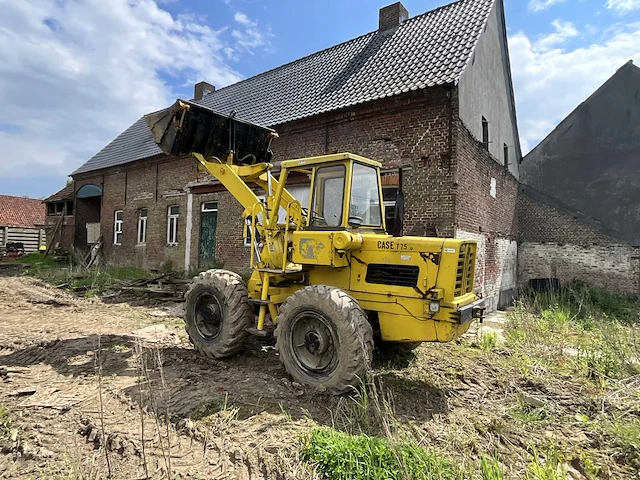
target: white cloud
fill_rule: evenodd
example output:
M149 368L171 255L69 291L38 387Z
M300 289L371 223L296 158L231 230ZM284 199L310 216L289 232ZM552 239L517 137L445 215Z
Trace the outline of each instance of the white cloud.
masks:
M107 9L103 0L70 0L66 1L36 0L28 1L0 0L0 51L2 55L0 66L0 181L4 179L26 177L38 173L60 179L87 160L141 115L170 104L178 95L189 96L194 81L206 80L219 87L238 81L242 77L229 62L256 47L267 44L270 33L262 33L255 22L247 26L253 32L238 39L226 29L215 30L193 15L172 16L153 0L109 0ZM63 186L52 181L51 192ZM175 90L171 85L183 85Z
M563 22L559 20L553 20L552 25L556 30L555 32L544 36L536 42L536 48L541 51L545 51L562 45L569 39L577 36L580 34L571 22Z
M244 12L236 12L234 15L234 20L240 25L239 29L234 29L232 32L232 36L237 42L239 46L249 51L259 47L268 47L272 36L270 28L262 29L258 28L258 22L249 18Z
M624 14L634 10L640 9L640 0L608 0L606 5L608 9L612 9L621 14Z
M245 13L241 12L236 12L234 16L235 21L243 25L247 25L254 26L256 22L252 22Z
M569 48L563 43L575 33L571 28L559 28L558 25L567 25L560 22L555 27L555 31L547 36L533 40L523 33L517 33L509 38L511 61L522 146L524 153L534 147L562 120L576 107L585 100L621 66L630 59L640 60L640 23L617 26L616 30L610 30L604 38L586 39L584 47ZM559 35L560 31L569 32L568 36Z
M529 9L536 12L544 10L555 4L564 2L566 0L530 0L528 4Z

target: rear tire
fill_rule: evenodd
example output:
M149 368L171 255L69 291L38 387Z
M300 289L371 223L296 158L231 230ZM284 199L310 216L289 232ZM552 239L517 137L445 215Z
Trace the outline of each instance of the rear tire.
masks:
M249 306L247 289L239 275L225 270L213 269L199 274L193 281L185 297L185 327L191 341L197 351L210 358L221 358L230 356L242 350L245 340L249 334L245 330L253 326L254 319Z
M334 394L346 393L364 380L370 368L374 346L372 328L365 313L355 299L342 290L333 287L321 285L312 285L299 290L290 296L281 306L275 333L277 350L287 371L296 382L318 388L323 388Z

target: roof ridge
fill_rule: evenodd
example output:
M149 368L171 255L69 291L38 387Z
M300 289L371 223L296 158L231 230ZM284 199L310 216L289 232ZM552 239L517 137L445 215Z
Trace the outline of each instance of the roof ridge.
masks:
M380 33L379 29L378 29L359 35L355 37L317 51L283 64L249 77L243 79L215 90L204 97L200 101L207 97L210 97L224 90L241 84L247 81L262 77L263 76L300 62L319 54L332 50L359 39ZM432 9L409 18L399 26L405 25L415 20L443 9L448 8L456 4L475 0L455 0L449 3ZM490 0L493 2L496 0Z
M15 198L25 200L41 201L40 199L31 197L18 195L0 194L0 197L4 197Z

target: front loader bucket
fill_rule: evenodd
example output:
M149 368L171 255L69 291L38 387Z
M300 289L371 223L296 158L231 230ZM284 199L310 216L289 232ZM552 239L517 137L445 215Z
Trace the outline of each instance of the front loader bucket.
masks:
M183 100L177 100L175 104L164 110L146 116L146 120L150 128L155 141L164 153L178 155L197 153L202 154L207 160L215 157L224 162L232 150L234 154L234 164L252 164L262 162L270 162L272 154L270 148L271 140L278 136L273 129L242 121L220 114L206 107Z

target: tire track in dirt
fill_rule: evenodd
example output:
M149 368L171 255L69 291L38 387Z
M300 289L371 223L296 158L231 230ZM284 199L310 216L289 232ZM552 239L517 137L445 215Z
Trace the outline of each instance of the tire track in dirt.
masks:
M84 299L50 289L34 279L2 277L0 281L0 404L6 405L14 416L14 425L19 433L16 440L0 446L0 478L50 478L67 475L104 478L107 474L105 451L109 454L113 478L165 478L169 463L172 473L195 478L288 478L280 474L280 449L296 435L279 425L283 416L268 414L265 410L279 412L278 401L294 405L298 400L291 388L280 382L285 373L273 352L254 351L226 362L201 358L188 343L178 319L157 316L153 309ZM228 398L243 411L239 417L247 420L195 426L188 418L207 405L221 406ZM146 363L146 377L140 371L141 357ZM268 425L278 425L278 433L270 431ZM168 413L171 423L162 420ZM169 324L154 325L163 320Z

